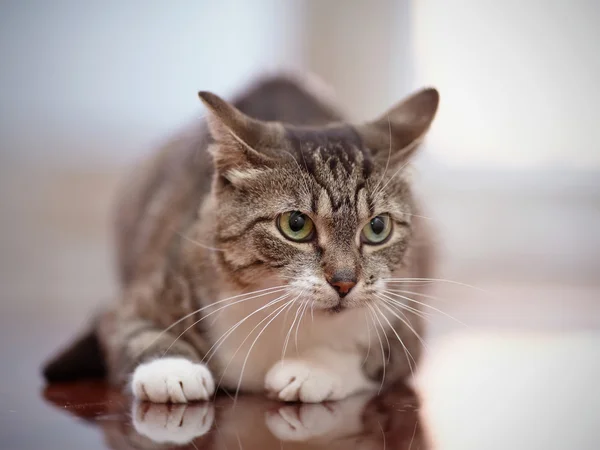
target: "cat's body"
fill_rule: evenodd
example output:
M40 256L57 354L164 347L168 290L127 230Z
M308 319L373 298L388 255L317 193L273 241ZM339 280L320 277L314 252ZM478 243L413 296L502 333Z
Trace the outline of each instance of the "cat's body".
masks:
M316 402L344 397L408 375L419 359L423 326L418 305L386 292L386 279L430 277L430 244L404 171L410 157L433 118L438 101L435 91L423 91L388 113L385 128L380 121L355 127L343 124L340 114L292 79L276 77L255 85L230 106L212 94L200 94L210 113L209 121L173 140L132 176L123 190L117 216L117 239L122 298L98 319L95 330L111 381L121 384L131 379L134 394L141 399L182 402L209 398L217 385L232 391L267 392L280 400ZM391 300L408 305L400 312ZM409 291L420 289L412 283Z

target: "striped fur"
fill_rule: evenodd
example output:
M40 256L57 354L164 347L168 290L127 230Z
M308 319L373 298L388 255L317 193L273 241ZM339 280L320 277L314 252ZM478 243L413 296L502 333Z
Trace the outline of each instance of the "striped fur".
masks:
M259 81L230 105L210 93L203 95L210 119L175 137L128 179L118 205L116 220L119 275L122 283L122 297L103 314L96 330L111 381L124 384L137 365L164 355L175 355L197 363L204 361L224 388L263 391L267 372L281 359L284 341L297 309L268 328L256 343L246 364L242 364L259 329L255 327L273 308L264 310L231 334L209 360L206 353L230 328L276 296L272 295L223 309L195 325L196 321L216 310L215 301L266 287L286 285L291 297L311 302L312 320L305 319L296 331L298 338L285 355L312 353L321 346L357 356L366 363L362 369L356 364L357 378L365 376L364 388L382 377L382 361L390 358L385 382L390 382L409 374L409 362L396 334L416 360L421 348L413 332L389 314L382 326L392 345L382 353L367 313L386 277L430 277L431 245L404 169L431 121L438 103L435 91L423 91L387 112L383 119L368 124L348 125L333 106L323 103L301 85L282 76ZM314 242L298 244L285 239L274 224L279 213L298 209L313 218L318 234ZM380 246L365 245L358 237L361 229L374 215L388 213L395 222L391 240ZM325 280L339 272L356 274L358 282L352 293L341 299ZM423 333L423 323L418 315L405 313L416 333ZM207 308L164 332L175 321L200 308Z

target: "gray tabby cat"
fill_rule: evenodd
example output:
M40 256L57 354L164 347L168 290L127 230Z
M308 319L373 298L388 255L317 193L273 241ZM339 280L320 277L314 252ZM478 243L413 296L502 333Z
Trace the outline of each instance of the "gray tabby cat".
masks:
M407 175L409 163L435 116L439 97L434 88L419 91L371 122L349 126L336 110L296 80L278 76L258 82L232 104L207 91L199 94L208 112L208 120L197 128L172 140L128 181L118 208L117 238L122 298L98 318L93 331L45 369L47 380L67 379L105 369L112 383L129 384L136 398L158 402L184 402L209 399L217 386L236 392L263 392L282 401L317 402L342 399L356 392L373 390L411 374L421 353L422 316L418 304L388 290L405 280L413 292L421 287L414 281L430 277L431 244ZM98 349L103 358L90 360L92 346Z

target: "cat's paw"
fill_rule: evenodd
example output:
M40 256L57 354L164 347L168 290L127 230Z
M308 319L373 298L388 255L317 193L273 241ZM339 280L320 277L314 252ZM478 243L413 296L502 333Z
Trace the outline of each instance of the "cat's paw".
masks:
M139 365L133 373L131 386L134 396L139 400L146 400L157 403L186 403L192 401L207 400L215 391L213 376L205 365L195 363L183 358L161 358Z
M323 404L312 404L290 405L284 406L280 408L275 412L267 412L265 420L268 428L274 436L282 441L306 441L321 436L326 435L338 426L342 416L339 410L339 404L333 403L325 403Z
M344 398L342 387L343 383L339 376L325 369L302 360L282 360L273 366L266 375L265 382L265 388L269 397L288 402L299 401L307 403L317 403L329 400L338 400Z
M169 405L134 402L132 410L132 421L136 432L158 443L174 443L180 445L187 444L209 432L214 420L214 404L206 403L190 405Z

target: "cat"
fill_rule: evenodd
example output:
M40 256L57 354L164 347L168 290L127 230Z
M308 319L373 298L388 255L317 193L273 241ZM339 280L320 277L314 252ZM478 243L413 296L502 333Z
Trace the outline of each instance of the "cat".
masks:
M358 392L375 391L390 383L410 376L420 358L424 325L419 303L411 301L406 293L419 294L423 284L417 282L431 276L434 245L411 186L409 166L435 116L440 94L432 87L414 93L371 122L349 125L337 107L299 79L276 75L259 80L231 103L210 92L199 92L208 118L173 139L128 178L117 206L116 235L121 298L98 316L92 330L44 368L49 382L104 372L112 383L129 387L136 399L160 403L208 400L218 387L235 392L265 392L272 399L315 403L343 399Z

